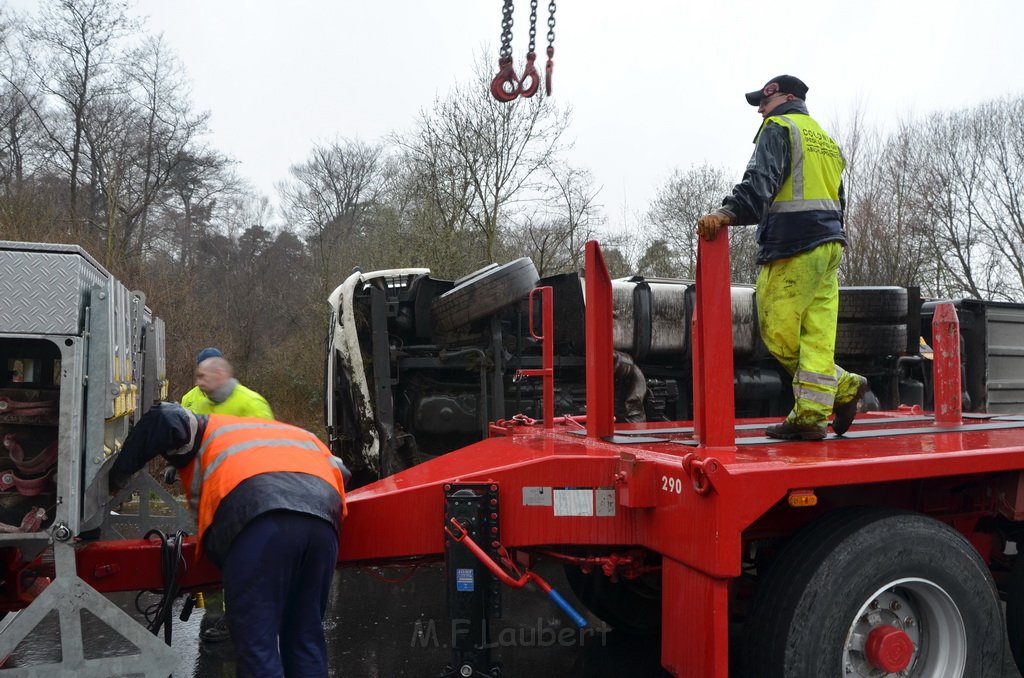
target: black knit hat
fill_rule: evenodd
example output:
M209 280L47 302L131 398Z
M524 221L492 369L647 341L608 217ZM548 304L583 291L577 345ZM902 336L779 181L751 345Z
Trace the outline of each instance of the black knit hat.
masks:
M196 434L195 415L176 403L165 402L154 405L133 427L124 444L124 450L139 447L149 452L150 459L157 454L166 454L182 448L190 447L194 444Z
M770 80L760 89L745 94L746 101L753 106L759 106L761 99L776 93L780 93L791 94L800 99L806 99L806 95L809 88L800 79L790 75L781 75L775 77Z
M208 347L201 350L196 357L196 363L197 365L210 358L217 357L223 357L222 351L214 347Z

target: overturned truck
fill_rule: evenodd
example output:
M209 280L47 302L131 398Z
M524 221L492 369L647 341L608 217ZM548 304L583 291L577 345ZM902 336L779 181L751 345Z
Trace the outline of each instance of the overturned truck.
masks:
M331 315L327 360L326 419L331 448L355 471L358 486L487 437L490 423L518 417L522 422L541 418L542 382L522 375L541 366L541 344L531 336L531 327L540 324L541 304L530 304L529 296L536 287L551 286L556 319L553 330L555 383L554 408L559 415L584 415L586 410L583 276L569 272L540 279L530 258L523 258L501 265L493 264L454 282L433 277L426 268L353 273L330 297ZM612 281L616 420L635 423L693 419L691 387L693 380L691 327L697 294L692 281L634 277ZM870 410L894 410L900 407L932 407L930 324L935 302L923 302L916 287L841 287L836 362L869 378L872 387L862 406ZM963 299L957 302L964 346L964 405L969 412L1015 412L1024 407L1024 376L1014 353L1024 342L1015 332L1021 328L1021 306ZM735 403L738 417L783 417L793 405L790 377L768 353L757 329L757 302L752 286L731 286Z

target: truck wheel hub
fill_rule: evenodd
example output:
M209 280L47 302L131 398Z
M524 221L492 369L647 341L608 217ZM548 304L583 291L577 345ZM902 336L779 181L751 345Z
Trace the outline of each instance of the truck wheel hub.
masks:
M895 673L905 670L910 664L914 651L914 645L911 639L903 630L890 625L882 625L872 630L867 639L865 647L865 657L871 665L888 673Z

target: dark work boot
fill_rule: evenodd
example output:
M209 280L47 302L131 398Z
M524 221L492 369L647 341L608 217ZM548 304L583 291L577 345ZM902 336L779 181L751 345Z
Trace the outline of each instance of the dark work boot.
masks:
M222 615L213 622L200 630L200 638L203 643L219 643L230 639L230 633L226 617Z
M778 424L770 425L765 429L765 433L768 437L787 440L801 440L810 441L821 440L826 437L826 427L824 424L820 425L803 425L792 423L787 420Z
M859 403L867 391L869 386L868 380L864 376L856 375L860 383L859 387L853 398L846 402L841 404L837 403L834 408L834 416L831 425L833 430L836 434L841 436L846 433L852 424L857 413Z

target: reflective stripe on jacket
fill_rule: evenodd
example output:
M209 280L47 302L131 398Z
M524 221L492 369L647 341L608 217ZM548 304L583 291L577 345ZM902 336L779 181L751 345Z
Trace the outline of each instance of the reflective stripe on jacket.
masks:
M198 452L191 462L181 470L181 478L189 504L198 514L198 536L200 543L211 523L222 500L243 481L263 473L302 473L322 479L337 491L342 507L342 517L346 516L344 485L340 471L331 461L332 454L313 434L300 428L279 422L210 414Z

